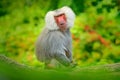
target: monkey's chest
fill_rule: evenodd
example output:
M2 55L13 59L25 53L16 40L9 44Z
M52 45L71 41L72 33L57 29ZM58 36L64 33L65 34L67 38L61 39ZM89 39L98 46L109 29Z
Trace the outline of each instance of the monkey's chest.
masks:
M46 50L48 50L51 54L59 52L63 52L63 54L65 49L67 51L70 45L71 41L70 36L67 36L59 32L55 32L53 33L48 33L50 34L46 36L46 39L44 39L44 43L42 43Z

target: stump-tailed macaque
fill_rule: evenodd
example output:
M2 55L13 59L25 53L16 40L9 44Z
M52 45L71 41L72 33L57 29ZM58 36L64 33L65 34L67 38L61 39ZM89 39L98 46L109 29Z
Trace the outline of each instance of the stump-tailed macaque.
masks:
M41 34L38 38L36 44L36 55L38 59L39 60L43 62L45 62L46 65L50 63L52 59L55 59L62 64L66 66L69 66L72 62L72 40L71 36L70 29L74 24L75 15L71 8L70 8L66 6L64 7L63 7L59 9L53 11L49 11L46 15L45 20L45 26L42 33Z

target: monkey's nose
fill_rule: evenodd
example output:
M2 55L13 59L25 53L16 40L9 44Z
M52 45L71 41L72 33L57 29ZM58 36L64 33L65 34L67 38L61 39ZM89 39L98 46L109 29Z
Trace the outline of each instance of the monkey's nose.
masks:
M64 23L60 23L60 25L64 25Z
M61 26L65 25L65 23L66 22L62 21L60 23Z

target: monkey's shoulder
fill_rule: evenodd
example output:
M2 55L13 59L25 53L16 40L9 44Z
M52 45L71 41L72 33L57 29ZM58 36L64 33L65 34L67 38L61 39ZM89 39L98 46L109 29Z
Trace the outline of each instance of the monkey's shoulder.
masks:
M52 32L48 32L47 36L48 34L48 38L53 39L59 41L60 40L64 40L66 38L64 34L59 31L50 31Z
M51 31L46 28L42 31L42 32L40 36L39 37L39 41L43 42L43 43L47 42L47 43L51 44L55 42L55 43L60 44L65 43L70 41L71 39L70 40L71 36L69 34L71 33L69 32L68 31L64 33L58 30L53 30Z

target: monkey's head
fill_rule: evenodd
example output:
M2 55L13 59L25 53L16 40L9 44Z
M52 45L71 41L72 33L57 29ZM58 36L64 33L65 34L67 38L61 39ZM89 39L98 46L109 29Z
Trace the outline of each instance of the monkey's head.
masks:
M65 7L63 7L59 9L52 11L50 11L47 13L45 18L46 26L49 30L58 30L61 29L59 30L64 31L69 28L73 26L74 24L75 15L71 8L67 7L66 5Z

